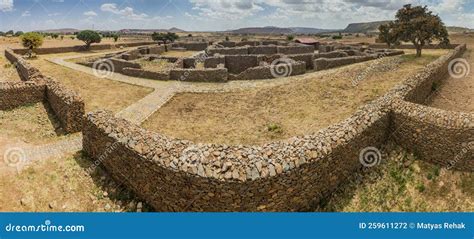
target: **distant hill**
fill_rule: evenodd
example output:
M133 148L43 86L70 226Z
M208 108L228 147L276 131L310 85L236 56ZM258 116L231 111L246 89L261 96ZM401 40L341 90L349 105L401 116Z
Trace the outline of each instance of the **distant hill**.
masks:
M123 29L118 31L119 33L124 34L147 34L155 32L172 32L176 33L185 32L187 31L178 28L172 27L174 28L166 29Z
M465 27L449 26L447 28L448 32L455 33L471 32L474 30Z
M270 26L266 26L268 27L256 27L242 28L234 30L230 30L226 32L228 32L238 34L316 34L320 33L337 31L338 30L327 29L323 29L304 27L295 27L285 28Z
M39 30L35 32L45 33L49 33L66 34L72 34L76 32L79 32L80 30L72 28L63 28L61 29L56 29L40 30Z
M376 22L356 23L352 23L347 26L344 30L343 32L348 33L363 33L378 32L378 27L383 24L390 22L391 21L376 21Z

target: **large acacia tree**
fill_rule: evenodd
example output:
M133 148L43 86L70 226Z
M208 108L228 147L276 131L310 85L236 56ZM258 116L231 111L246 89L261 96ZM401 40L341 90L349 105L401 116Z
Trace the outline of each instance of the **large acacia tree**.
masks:
M431 43L435 40L439 41L442 44L449 44L449 36L446 28L439 16L434 14L425 6L413 6L410 4L406 5L396 13L396 20L390 25L390 29L398 41L412 42L416 49L416 56L420 57L422 53L422 50L426 45Z

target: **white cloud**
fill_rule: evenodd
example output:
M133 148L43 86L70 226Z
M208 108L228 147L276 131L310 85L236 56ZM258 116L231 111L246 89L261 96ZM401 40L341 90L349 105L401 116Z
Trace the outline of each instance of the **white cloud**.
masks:
M119 15L124 18L131 20L146 20L148 17L148 15L144 13L139 14L135 13L134 9L130 7L126 7L122 9L119 9L115 3L107 3L102 5L100 9L105 12L110 12L114 14Z
M13 0L0 0L0 11L5 12L12 11L14 6L14 4Z
M30 11L24 11L21 16L23 17L27 17L31 16L31 15Z
M258 12L265 10L256 0L239 0L235 1L219 0L189 0L194 6L193 10L198 11L199 16L201 17L217 19L226 19L235 20L242 19L247 17L252 16ZM188 17L193 16L188 13L187 15Z
M88 12L84 12L83 15L93 17L93 16L97 16L97 13L93 11L86 11Z

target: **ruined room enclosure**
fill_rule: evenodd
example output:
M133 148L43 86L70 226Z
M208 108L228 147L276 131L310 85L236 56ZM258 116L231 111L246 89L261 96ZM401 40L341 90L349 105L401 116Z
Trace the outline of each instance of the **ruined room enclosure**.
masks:
M337 145L322 138L318 134L295 138L288 143L272 143L264 147L264 151L260 146L251 146L249 153L246 146L242 148L231 146L194 144L184 141L180 141L146 131L133 125L102 113L94 113L88 117L85 130L84 151L90 158L85 159L83 155L75 156L68 156L67 164L59 164L59 169L72 168L77 170L68 171L65 175L77 177L76 173L83 174L83 169L73 166L77 164L86 165L107 150L107 145L115 145L113 140L123 136L117 142L125 142L115 149L122 159L114 155L103 163L109 174L103 174L99 179L113 177L115 181L134 191L157 210L177 211L186 210L198 211L210 207L215 208L209 210L228 210L229 206L237 210L248 210L239 205L247 205L254 210L270 211L275 209L280 210L307 210L314 207L308 207L306 197L312 195L314 191L326 193L333 190L340 179L355 172L352 167L357 167L351 156L359 149L340 149L340 140L353 139L351 135L341 136L337 128L350 126L363 135L360 140L363 144L378 145L386 125L387 116L378 112L378 106L373 109L362 106L384 94L399 82L393 77L383 83L375 78L386 75L393 70L399 76L401 67L413 60L409 55L393 57L300 76L288 77L288 84L250 90L248 94L243 90L231 93L206 93L203 101L194 93L186 93L175 96L162 110L173 105L176 99L186 99L187 104L197 102L203 109L208 110L202 105L209 104L208 100L221 101L228 97L231 103L238 103L250 107L249 101L254 100L263 103L265 99L277 101L280 105L284 97L288 101L298 96L288 94L284 88L288 87L293 91L311 89L305 96L311 96L316 89L323 88L328 91L335 97L353 99L355 95L363 95L353 104L349 104L347 116L335 122L326 122L330 126L350 116L361 106L366 113L355 113L353 124L349 122L330 127L324 135L336 139ZM356 189L343 196L348 198L355 194L350 202L320 202L325 208L320 210L339 210L343 211L364 210L376 211L385 210L392 205L393 210L462 210L472 207L472 201L467 200L473 192L468 190L472 182L471 174L441 169L423 165L418 169L417 162L412 162L408 168L399 168L400 164L406 165L409 160L403 159L395 164L386 166L388 171L381 170L383 184L373 185L371 181L366 184L356 185ZM36 209L31 208L32 193L19 202L21 207L36 210L54 210L50 209L81 211L80 201L84 200L86 210L129 210L127 206L121 207L128 202L127 196L123 199L106 189L107 195L101 190L94 192L76 188L78 193L90 193L101 199L95 200L85 198L81 194L80 199L73 202L67 202L70 198L51 206L43 200ZM325 170L307 177L305 174L313 172L314 157L319 158L318 170L328 169L330 165L326 165L327 155L335 160L348 159L348 165L343 165L330 175ZM149 170L142 171L143 175L133 175L139 184L131 184L119 176L122 172L135 172L135 166ZM454 187L449 192L453 200L459 200L457 208L433 195L440 191L446 192L446 186ZM413 71L419 70L447 51L440 51L439 55L430 52L428 57L419 62L411 62L414 67ZM174 189L183 187L185 192L170 191L157 198L150 197L158 183L166 191L171 184ZM369 201L376 202L378 198L370 194L387 196L394 201L378 207L368 208ZM345 85L338 82L336 77L325 78L331 74L348 77L351 84ZM324 142L321 151L305 150L313 142ZM24 183L38 172L33 171L23 175L19 180L11 183ZM421 202L428 199L440 201L440 207L428 207ZM395 186L393 192L382 192L374 190L381 185ZM278 124L264 125L273 132L283 132ZM326 181L327 186L322 189L314 189L314 182ZM296 157L296 161L281 162L278 158L287 154L291 158ZM171 163L173 171L179 170L177 175L169 174L167 167L159 165ZM399 199L392 196L404 187L408 190ZM367 129L365 124L358 125L359 119L369 119ZM370 68L370 72L362 70L362 65L372 63ZM460 167L469 167L469 162L461 161ZM163 184L158 180L167 180L168 177L176 179ZM430 171L426 176L427 182L419 171ZM169 155L178 155L177 165ZM40 193L32 189L33 184L27 184L24 188ZM211 160L212 168L204 163L204 159ZM289 109L302 101L295 100L296 104L287 104ZM48 172L46 175L53 178L59 175ZM100 185L98 178L93 176L95 185ZM337 102L337 106L348 104L347 101ZM397 160L399 156L387 156L388 160L392 159ZM370 91L373 85L381 86L374 91ZM283 94L281 98L271 98L277 94ZM182 178L190 184L181 185ZM261 186L262 190L254 190L257 184ZM213 156L226 162L214 161ZM351 91L352 87L361 89L361 91ZM397 110L397 114L406 117L404 113ZM235 195L236 191L243 193L241 197ZM270 136L269 140L278 140L277 137ZM294 182L304 184L302 189ZM406 70L405 75L410 76L410 70ZM256 171L251 167L256 161ZM394 170L403 175L393 175ZM410 200L414 200L413 207L410 207ZM301 172L303 178L294 175ZM407 182L402 186L399 179ZM235 99L238 98L245 98L244 102ZM288 209L282 202L292 206ZM272 105L268 108L278 108L279 106ZM42 165L33 165L41 170ZM243 114L244 110L232 114ZM300 153L294 155L293 148ZM403 130L410 130L411 124ZM73 185L62 185L66 187L76 187ZM401 206L397 200L404 200ZM238 156L238 161L234 161L234 156ZM190 178L181 174L182 170ZM212 178L218 178L219 182L215 182ZM225 102L224 107L232 105ZM219 171L214 167L223 167ZM64 207L56 205L73 205ZM196 189L205 193L197 193ZM271 197L276 200L267 201ZM313 81L320 84L312 85ZM200 184L206 181L210 184ZM315 183L321 186L325 183ZM229 189L221 191L222 187ZM142 141L142 137L149 140ZM260 162L261 157L266 160ZM140 158L148 161L136 160ZM429 187L426 191L422 187ZM396 203L400 207L393 207ZM417 177L413 178L414 171ZM403 150L398 153L405 154ZM113 201L108 201L109 196ZM246 166L250 166L247 172Z
M323 128L347 118L361 106L381 96L394 86L415 73L440 56L446 54L448 50L427 50L422 58L415 59L410 51L405 55L385 58L380 60L362 63L331 70L290 77L286 84L270 87L260 87L256 89L248 89L227 93L181 93L175 96L144 123L143 127L173 137L205 143L248 144L259 144L306 134L314 133Z

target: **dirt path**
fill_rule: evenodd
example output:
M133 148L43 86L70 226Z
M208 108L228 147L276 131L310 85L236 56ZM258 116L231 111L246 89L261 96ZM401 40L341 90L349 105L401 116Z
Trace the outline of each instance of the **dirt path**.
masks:
M458 69L462 70L466 73L460 73L460 78L451 77L444 82L433 97L430 106L438 108L453 111L474 112L474 54L473 50L469 49L463 56L464 57L460 59L464 59L469 63L466 65L461 62L457 64ZM465 68L461 68L463 65ZM465 71L462 69L467 69Z

